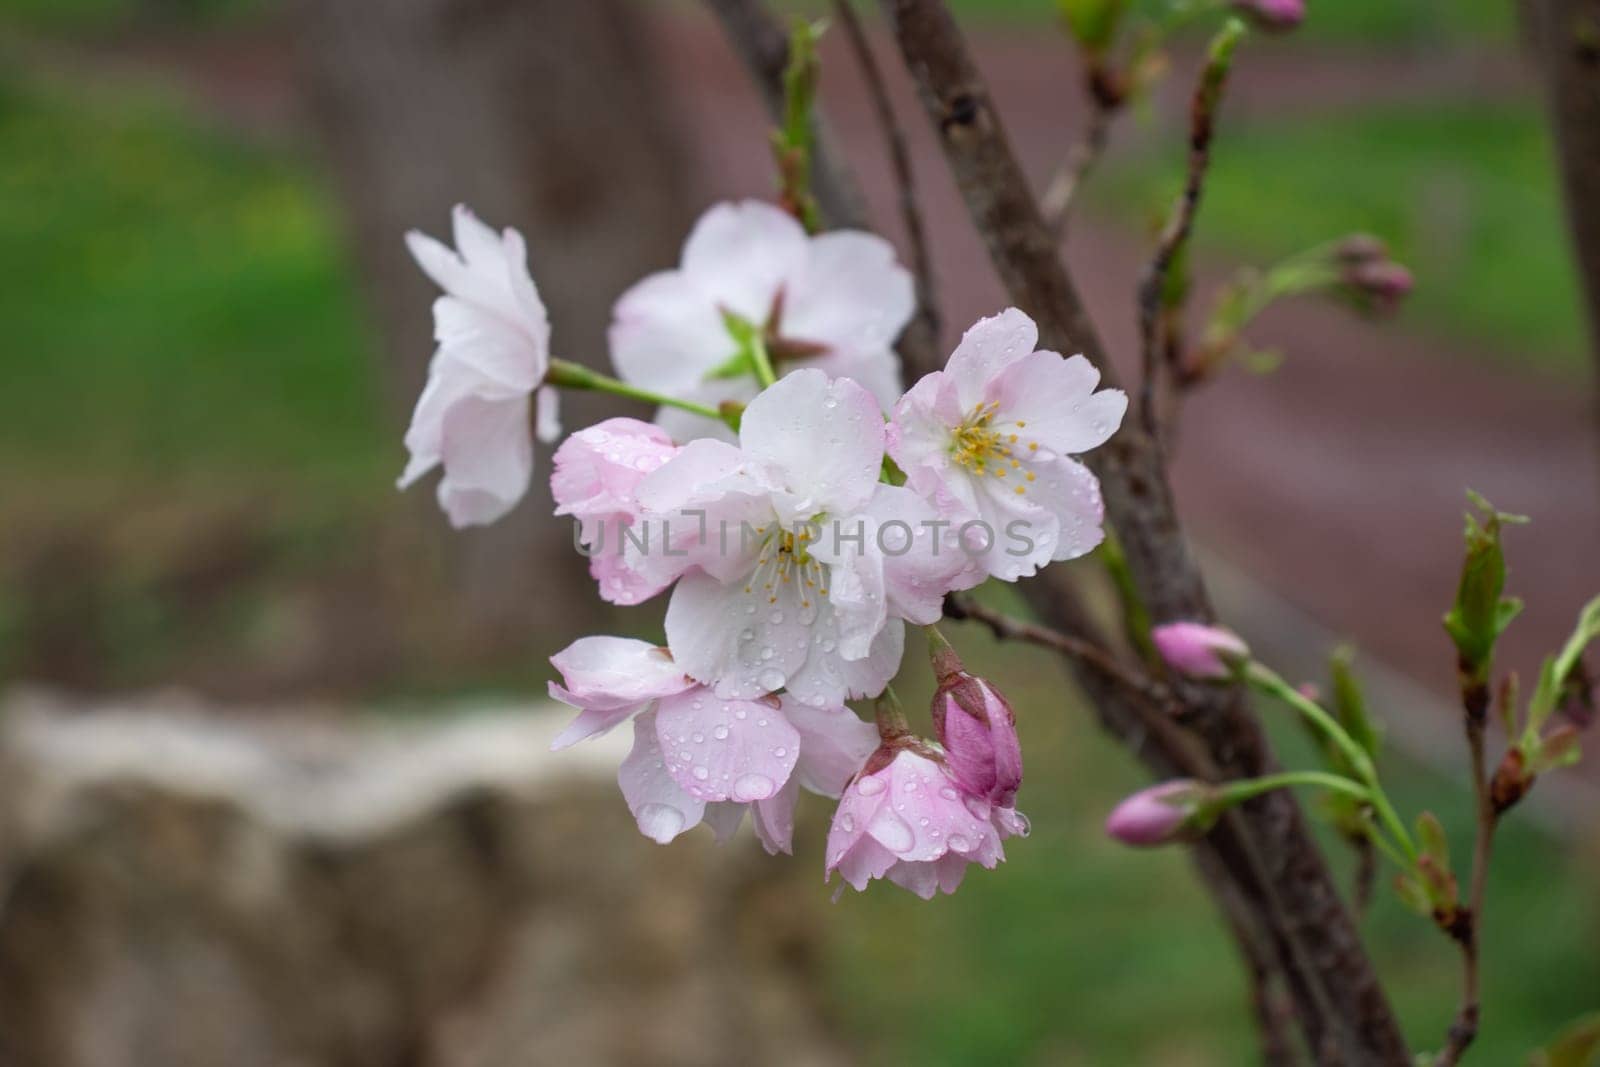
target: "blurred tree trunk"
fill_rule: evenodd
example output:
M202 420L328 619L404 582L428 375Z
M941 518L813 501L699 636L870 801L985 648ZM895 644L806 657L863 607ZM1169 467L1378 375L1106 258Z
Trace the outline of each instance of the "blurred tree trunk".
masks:
M1573 243L1579 265L1596 371L1600 374L1600 0L1525 0L1521 5L1526 35L1543 74L1559 158Z
M651 51L645 4L634 0L306 0L295 13L314 121L341 189L347 224L379 330L388 396L396 427L396 471L402 462L399 433L423 384L431 348L430 307L436 292L407 255L401 235L412 227L448 239L452 204L466 202L493 227L518 226L527 237L531 269L550 311L557 355L597 365L605 360L605 327L614 297L639 276L672 263L689 219L684 170L669 97ZM566 522L550 518L548 449L541 448L530 498L512 515L492 527L452 535L423 489L413 493L444 543L448 579L465 599L463 615L474 649L528 648L529 631L561 605L560 633L534 633L535 652L600 621L602 612ZM599 399L563 397L565 424L578 425L616 408Z

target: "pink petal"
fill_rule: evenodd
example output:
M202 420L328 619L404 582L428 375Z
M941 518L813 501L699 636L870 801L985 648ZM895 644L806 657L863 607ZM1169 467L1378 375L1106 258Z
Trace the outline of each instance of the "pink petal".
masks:
M800 736L779 711L763 702L718 699L709 691L697 689L661 699L656 714L659 739L666 756L666 769L684 790L701 800L750 802L771 799L789 779L799 756Z
M881 472L884 436L883 417L875 399L863 387L847 379L831 380L818 370L801 370L788 375L756 397L745 410L739 432L744 453L774 470L779 490L773 497L785 522L802 522L821 512L850 514L869 498Z
M1099 380L1099 371L1081 354L1067 359L1050 352L1033 352L1005 368L989 386L989 396L1000 405L999 419L1017 431L1024 446L1030 441L1058 455L1073 455L1088 451L1107 441L1120 425L1127 408L1127 395L1116 389L1093 391Z
M667 772L658 742L654 712L647 712L635 719L633 747L619 769L618 780L625 799L643 834L660 844L667 843L702 820L705 808L704 802L686 793Z
M946 365L945 371L954 383L962 413L969 412L987 397L988 384L1009 364L1033 353L1038 337L1037 326L1025 313L1013 307L977 322L967 330Z
M715 205L698 219L683 249L682 271L710 296L714 306L722 306L757 324L764 321L781 286L798 272L807 258L807 235L795 218L768 202L748 200Z

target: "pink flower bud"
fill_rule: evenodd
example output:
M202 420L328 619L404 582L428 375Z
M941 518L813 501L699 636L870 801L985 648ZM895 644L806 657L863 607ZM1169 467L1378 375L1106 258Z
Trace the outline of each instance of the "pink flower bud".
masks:
M1233 676L1235 663L1249 658L1249 648L1239 636L1223 627L1190 622L1176 622L1153 627L1152 638L1157 650L1168 666L1175 671L1189 677L1204 680L1225 680Z
M1233 5L1235 12L1251 20L1257 27L1267 31L1282 32L1291 30L1299 26L1306 16L1306 6L1303 0L1237 0Z
M1022 779L1022 759L1014 712L993 685L964 671L953 650L945 649L935 654L934 661L939 684L930 709L936 738L944 749L948 770L963 792L1002 807L1012 807Z
M1401 264L1388 260L1380 260L1356 265L1346 271L1344 281L1354 292L1357 300L1366 303L1372 311L1379 313L1393 313L1412 289L1415 283L1411 272Z
M1185 840L1203 831L1209 821L1205 816L1204 806L1213 791L1204 783L1186 778L1157 784L1135 793L1123 800L1108 817L1104 828L1109 837L1129 846L1149 847Z

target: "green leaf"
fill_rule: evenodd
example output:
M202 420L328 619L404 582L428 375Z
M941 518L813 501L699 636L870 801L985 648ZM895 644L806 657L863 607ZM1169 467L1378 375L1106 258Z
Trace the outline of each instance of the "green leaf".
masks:
M1330 670L1332 681L1332 704L1337 721L1369 755L1376 757L1381 746L1381 733L1369 717L1363 692L1352 668L1355 652L1349 645L1335 649L1330 659Z
M1566 682L1576 667L1585 648L1600 635L1600 596L1589 602L1581 611L1575 628L1560 652L1544 661L1536 690L1530 702L1528 720L1524 735L1525 740L1536 738L1544 723L1559 705Z
M1468 511L1465 521L1466 550L1455 603L1443 619L1444 626L1457 647L1463 675L1480 684L1487 682L1496 641L1505 628L1521 609L1520 601L1503 596L1506 568L1500 531L1504 524L1527 521L1521 517L1499 512L1480 495L1469 491L1469 500L1482 513L1481 518Z

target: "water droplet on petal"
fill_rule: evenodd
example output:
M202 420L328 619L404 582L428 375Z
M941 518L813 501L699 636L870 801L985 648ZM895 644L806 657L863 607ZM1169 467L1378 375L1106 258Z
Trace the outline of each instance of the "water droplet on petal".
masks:
M733 784L731 795L735 801L748 802L770 798L775 790L774 782L764 774L751 773L740 776Z
M857 785L858 792L864 796L871 796L882 792L885 787L883 780L873 775L860 780Z

